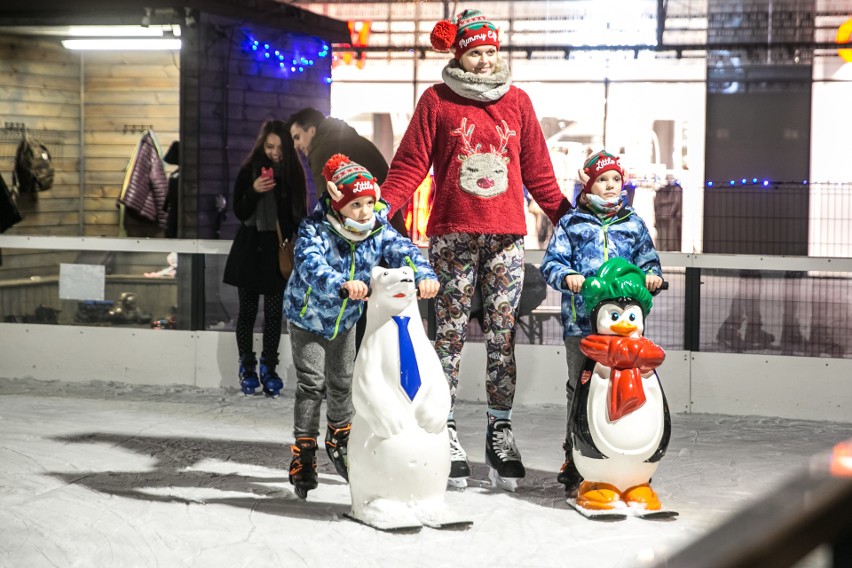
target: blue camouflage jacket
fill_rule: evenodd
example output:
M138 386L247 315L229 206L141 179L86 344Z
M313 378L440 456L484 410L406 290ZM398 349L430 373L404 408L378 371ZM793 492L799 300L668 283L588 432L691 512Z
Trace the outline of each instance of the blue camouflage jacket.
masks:
M588 335L591 331L591 324L581 295L573 293L565 287L564 281L567 275L578 273L587 278L594 275L602 264L610 258L621 257L633 263L645 272L662 276L660 261L645 223L630 206L624 206L615 216L604 221L584 207L576 208L563 216L555 230L541 264L541 272L550 286L562 293L561 312L564 331L563 337Z
M369 283L371 271L383 258L390 267L408 265L414 270L416 283L424 279L437 278L427 261L413 243L390 226L387 220L387 203L380 200L376 203L376 218L379 222L368 237L361 241L352 241L344 237L326 218L329 198L326 194L317 205L312 214L300 223L295 244L295 267L286 287L283 312L292 324L330 339L353 327L362 313L364 302L340 298L339 291L347 280L359 280Z

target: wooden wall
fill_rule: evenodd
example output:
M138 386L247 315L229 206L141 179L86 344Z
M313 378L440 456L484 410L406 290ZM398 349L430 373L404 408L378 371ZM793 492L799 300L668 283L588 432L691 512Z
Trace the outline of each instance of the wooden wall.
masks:
M56 174L53 188L35 195L21 195L19 205L25 219L8 230L7 234L118 237L118 211L116 204L130 157L142 133L127 126L151 125L165 152L179 134L179 54L170 52L72 52L63 48L57 38L0 35L0 173L11 186L15 151L22 135L19 128L3 128L7 124L23 124L49 148ZM75 262L77 254L73 252L16 251L7 249L3 251L0 280L57 274L59 262ZM129 219L127 225L130 236L162 236L162 230L150 223ZM163 260L158 258L146 271L162 268ZM134 263L126 269L137 272L140 267ZM175 168L167 165L167 173Z
M7 232L14 234L78 235L80 226L79 198L80 112L80 59L54 40L0 34L0 172L7 184L11 186L15 152L23 132L17 128L5 129L6 123L23 124L47 146L53 157L55 176L53 188L37 195L37 200L23 195L19 205L25 219Z
M177 140L179 135L179 53L167 51L135 52L94 52L83 52L82 58L84 74L83 85L84 164L85 174L83 195L84 203L84 236L118 236L118 211L116 204L128 162L142 134L142 126L150 126L165 153L172 141ZM154 224L129 219L127 233L131 236L163 237L163 231ZM166 171L172 171L174 167L166 165Z

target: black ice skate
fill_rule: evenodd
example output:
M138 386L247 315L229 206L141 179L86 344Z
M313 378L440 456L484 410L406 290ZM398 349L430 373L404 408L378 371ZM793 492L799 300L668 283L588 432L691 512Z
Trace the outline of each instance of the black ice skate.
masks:
M317 443L315 438L297 438L295 444L291 446L292 459L290 464L289 477L289 481L294 487L294 493L300 498L305 499L309 490L315 489L318 485L318 477L316 469L316 457Z
M447 426L450 443L450 453L451 467L449 475L448 484L453 487L462 488L467 487L467 479L471 474L466 454L461 445L458 438L455 421L449 420Z
M326 435L325 442L327 453L330 460L333 464L338 474L348 482L348 441L351 428L351 424L335 428L329 423Z
M518 479L525 477L525 469L521 461L521 455L515 443L510 420L498 419L493 421L489 419L486 442L486 464L490 467L489 478L493 485L502 489L514 492L517 487Z
M260 360L260 365L259 369L260 373L259 380L262 385L264 394L273 398L277 398L284 386L283 380L279 376L276 371L276 367L279 362L277 353L273 355L268 355L262 354Z
M566 493L570 496L576 496L579 487L583 480L572 458L572 449L567 441L562 445L565 452L565 461L561 467L557 477L557 481L565 486Z
M254 395L256 389L260 386L260 382L256 370L257 363L254 352L240 355L239 378L241 389L244 395L249 396Z

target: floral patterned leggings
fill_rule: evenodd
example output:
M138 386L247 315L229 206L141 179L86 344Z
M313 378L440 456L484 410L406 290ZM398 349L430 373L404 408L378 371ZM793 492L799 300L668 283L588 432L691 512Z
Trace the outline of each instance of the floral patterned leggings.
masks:
M461 353L465 340L474 292L478 286L481 292L484 315L484 333L487 353L486 376L486 389L488 408L498 410L511 410L514 398L517 372L514 352L516 314L523 286L524 270L523 236L453 233L431 238L429 248L430 262L437 275L441 288L435 302L437 326L435 346L450 386L453 408L455 403Z

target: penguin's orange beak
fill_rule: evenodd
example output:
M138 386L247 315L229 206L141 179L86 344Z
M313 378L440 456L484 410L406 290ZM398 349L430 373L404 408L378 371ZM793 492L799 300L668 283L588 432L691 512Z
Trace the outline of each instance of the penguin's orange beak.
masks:
M630 323L624 320L622 320L609 327L610 329L620 336L627 337L629 336L639 328L635 325Z

